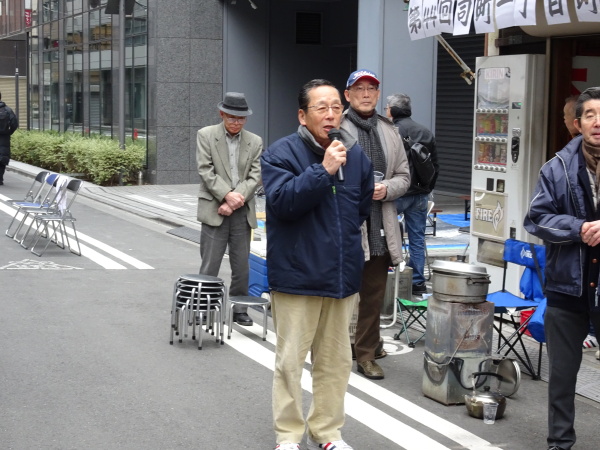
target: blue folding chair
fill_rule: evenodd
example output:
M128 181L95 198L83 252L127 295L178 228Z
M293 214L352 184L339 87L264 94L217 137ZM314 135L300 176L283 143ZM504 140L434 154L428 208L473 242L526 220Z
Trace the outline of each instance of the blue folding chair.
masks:
M513 239L509 239L505 241L503 256L504 263L502 290L488 294L487 300L495 304L495 314L500 314L499 325L493 324L498 334L498 346L497 353L506 356L511 352L516 356L533 379L539 379L541 367L542 349L542 343L539 343L539 352L536 371L522 337L526 331L530 316L519 322L515 321L515 312L531 309L535 310L544 298L543 290L544 280L543 270L545 266L545 247ZM522 296L516 295L506 290L506 278L508 263L525 267L520 282L520 289ZM513 327L507 331L503 327L505 313Z

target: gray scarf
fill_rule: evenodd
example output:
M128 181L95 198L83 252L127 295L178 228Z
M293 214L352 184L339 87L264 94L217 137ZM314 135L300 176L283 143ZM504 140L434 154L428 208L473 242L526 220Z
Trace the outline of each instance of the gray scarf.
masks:
M320 156L324 156L325 152L321 145L317 142L312 134L308 130L304 125L299 125L297 132L302 141L316 154Z
M377 131L377 126L378 118L376 114L366 119L361 118L352 107L348 109L347 118L358 127L358 141L365 153L370 159L375 170L385 174L387 165L381 141ZM372 203L370 216L367 222L369 247L371 255L378 256L384 255L387 251L387 245L385 237L383 234L383 224L382 201L373 201Z

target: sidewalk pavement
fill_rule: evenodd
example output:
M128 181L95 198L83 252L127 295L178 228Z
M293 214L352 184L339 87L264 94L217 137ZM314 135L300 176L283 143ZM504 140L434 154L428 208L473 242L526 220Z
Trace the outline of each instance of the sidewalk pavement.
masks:
M146 218L174 226L168 232L180 237L198 242L200 225L196 218L197 198L198 186L194 184L170 185L150 185L103 187L85 181L79 195ZM453 259L458 255L466 252L470 235L457 227L438 220L436 236L426 236L429 259ZM594 401L600 402L600 362L594 358L597 348L583 350L583 360L578 379L577 393ZM441 209L443 214L464 214L464 200L457 196L435 193L435 209ZM32 178L41 170L40 168L12 160L7 170ZM544 347L541 376L544 381L548 381L548 360ZM530 355L536 357L538 345L533 339L525 337Z

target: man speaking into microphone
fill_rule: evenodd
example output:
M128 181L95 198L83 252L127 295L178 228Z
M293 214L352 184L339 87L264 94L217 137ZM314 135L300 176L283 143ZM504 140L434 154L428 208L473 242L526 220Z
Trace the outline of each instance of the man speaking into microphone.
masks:
M373 166L352 135L338 130L343 110L340 93L329 80L317 79L307 83L300 89L298 117L300 124L297 132L273 143L261 157L262 178L266 195L267 265L273 317L277 338L273 388L273 418L278 450L298 450L306 429L308 449L330 448L352 450L342 439L341 430L345 419L344 398L352 365L348 328L358 293L365 256L361 244L361 226L369 214L374 190ZM306 356L310 349L312 353L313 400L307 419L303 418L301 377Z

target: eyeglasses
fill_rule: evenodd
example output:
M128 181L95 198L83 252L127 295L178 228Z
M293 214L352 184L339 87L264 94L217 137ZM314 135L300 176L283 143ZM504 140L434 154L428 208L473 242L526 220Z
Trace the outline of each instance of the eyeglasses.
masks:
M338 115L336 114L341 114L343 110L343 106L340 104L335 104L330 106L322 105L318 105L308 106L307 109L311 109L317 114L321 115L325 115L328 111L330 108L332 112L332 113Z
M378 89L378 87L371 85L367 86L358 86L352 87L349 89L362 94L366 91L369 95L375 93Z
M225 119L229 124L233 124L237 123L242 124L246 122L247 118L245 117L225 117Z
M588 113L583 116L579 117L580 122L591 123L595 122L598 120L600 120L600 114Z

